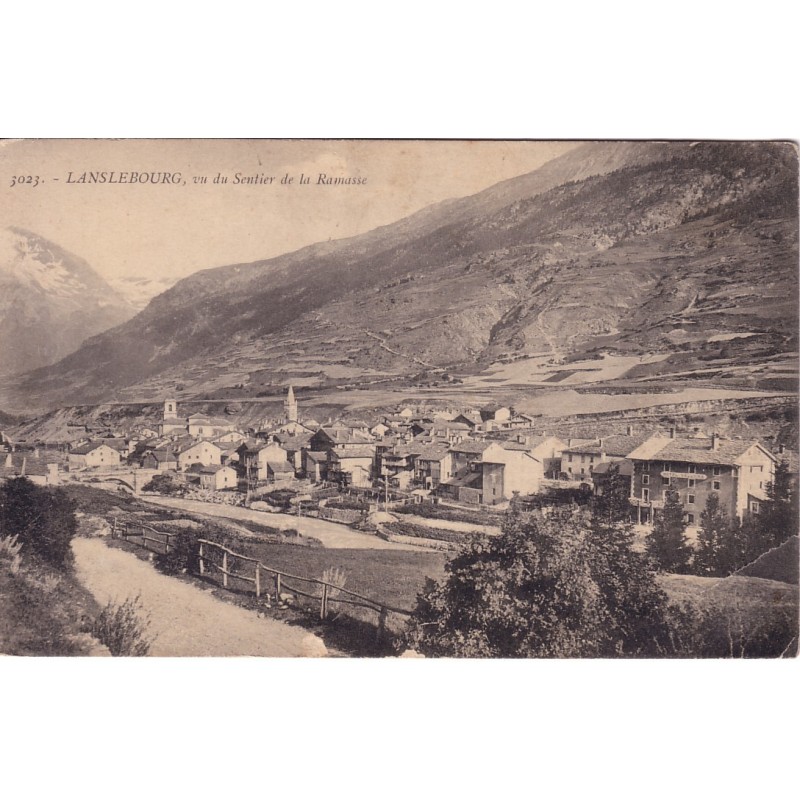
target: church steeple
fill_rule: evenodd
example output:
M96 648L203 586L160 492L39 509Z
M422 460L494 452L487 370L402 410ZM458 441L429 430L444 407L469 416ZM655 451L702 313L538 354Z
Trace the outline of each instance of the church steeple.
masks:
M284 402L284 417L287 422L298 422L298 409L297 404L291 384L288 389L287 396Z

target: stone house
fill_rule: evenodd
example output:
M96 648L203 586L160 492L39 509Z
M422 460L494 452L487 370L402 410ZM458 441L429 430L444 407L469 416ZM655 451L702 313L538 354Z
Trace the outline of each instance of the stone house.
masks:
M221 465L222 451L219 446L208 440L201 440L180 448L177 457L179 469L184 470L194 464L200 464L204 466Z
M741 518L748 513L759 514L761 503L767 498L766 491L768 484L773 480L776 457L756 441L724 439L715 434L710 437L676 437L673 429L668 437L660 434L649 438L628 456L633 465L631 500L639 523L652 524L655 515L663 508L666 490L676 490L685 509L687 526L699 526L699 518L711 493L718 494L721 508L732 518Z
M94 441L76 448L69 452L69 469L73 471L88 468L112 468L120 466L121 458L119 451L100 441Z

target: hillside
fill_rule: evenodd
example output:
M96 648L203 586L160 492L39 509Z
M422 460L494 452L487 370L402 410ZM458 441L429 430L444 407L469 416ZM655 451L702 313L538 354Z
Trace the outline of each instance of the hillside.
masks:
M59 363L0 386L0 405L14 411L33 402L42 407L81 402L148 400L176 390L181 397L266 396L288 383L319 388L408 385L409 376L432 371L509 387L589 380L650 383L654 380L710 380L715 384L791 391L796 385L797 307L797 153L791 144L587 143L527 175L504 182L471 197L443 203L362 236L319 244L271 260L204 271L177 283L126 324L95 337ZM609 359L619 368L593 375L585 363Z
M113 289L133 308L138 312L145 308L152 298L172 287L177 280L169 277L148 278L126 277L121 277L108 281Z
M84 340L131 318L137 311L92 269L86 262L36 234L17 228L0 229L0 340L3 344L0 373L11 374L51 364L79 347Z

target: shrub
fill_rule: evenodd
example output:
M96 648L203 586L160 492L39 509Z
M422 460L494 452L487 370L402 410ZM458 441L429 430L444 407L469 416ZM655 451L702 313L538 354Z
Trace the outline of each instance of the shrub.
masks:
M77 521L75 515L75 504L63 490L40 487L33 484L28 478L22 477L6 481L0 488L0 536L16 536L26 552L33 553L60 570L72 563L71 541L77 532Z
M384 524L384 529L391 533L411 537L432 539L437 540L460 544L467 542L471 537L483 535L476 532L464 532L452 531L414 524L414 523L402 521L398 521Z
M365 512L368 512L370 507L366 502L349 498L338 498L329 500L326 504L326 507L331 508L336 508L346 510L353 510Z
M332 600L339 596L340 592L345 586L347 582L346 572L342 568L336 567L327 567L322 574L322 581L329 584L328 593L328 598ZM320 595L323 587L319 587Z
M408 503L392 508L392 513L418 516L429 519L439 519L449 521L480 525L497 525L501 519L499 515L489 510L475 511L448 508L428 503Z
M168 552L164 554L156 554L154 558L154 565L161 572L168 575L175 575L184 572L198 572L198 562L199 546L197 542L197 536L193 533L183 531L169 537L170 546Z
M8 565L8 569L12 575L18 574L21 562L20 552L22 549L22 543L18 542L18 535L8 536L0 538L0 563L4 563Z
M178 496L184 493L185 487L180 483L171 474L161 473L153 476L151 480L143 487L143 491L156 493L168 496Z
M476 537L445 566L447 577L440 583L429 582L419 599L405 636L406 644L426 655L481 657L560 657L665 655L670 649L666 594L660 589L645 557L633 550L634 535L626 528L610 529L596 536L581 513L563 510L552 515L509 513L501 537Z
M142 615L139 595L127 599L120 606L110 601L93 622L91 632L94 637L107 646L112 656L146 656L153 641L145 635L149 624L149 615Z

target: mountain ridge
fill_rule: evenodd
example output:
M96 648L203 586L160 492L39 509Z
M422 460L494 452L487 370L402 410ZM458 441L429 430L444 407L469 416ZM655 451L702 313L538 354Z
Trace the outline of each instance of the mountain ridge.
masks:
M642 353L686 344L676 341L693 326L727 335L741 321L763 329L773 313L775 330L761 331L769 348L788 348L797 308L785 299L796 284L796 148L781 143L623 143L582 144L530 174L502 182L467 198L445 201L397 222L349 239L320 243L269 260L207 269L181 280L124 325L94 337L54 367L29 373L15 390L4 389L0 402L11 409L22 393L55 404L73 399L130 398L132 392L163 392L169 375L174 383L217 388L246 386L254 391L285 379L324 375L318 386L348 377L371 381L425 367L474 370L500 360L544 352L558 361L604 343ZM748 264L752 256L771 268L776 290L762 305L745 299L747 283L765 284L765 277ZM742 294L737 309L713 297L709 287L721 281ZM641 319L640 308L649 306L659 325ZM669 320L690 307L680 329ZM432 295L449 297L445 308Z
M19 227L10 226L0 230L0 338L4 343L1 370L7 374L51 364L78 348L85 339L127 320L135 314L135 309L84 260L39 235Z

